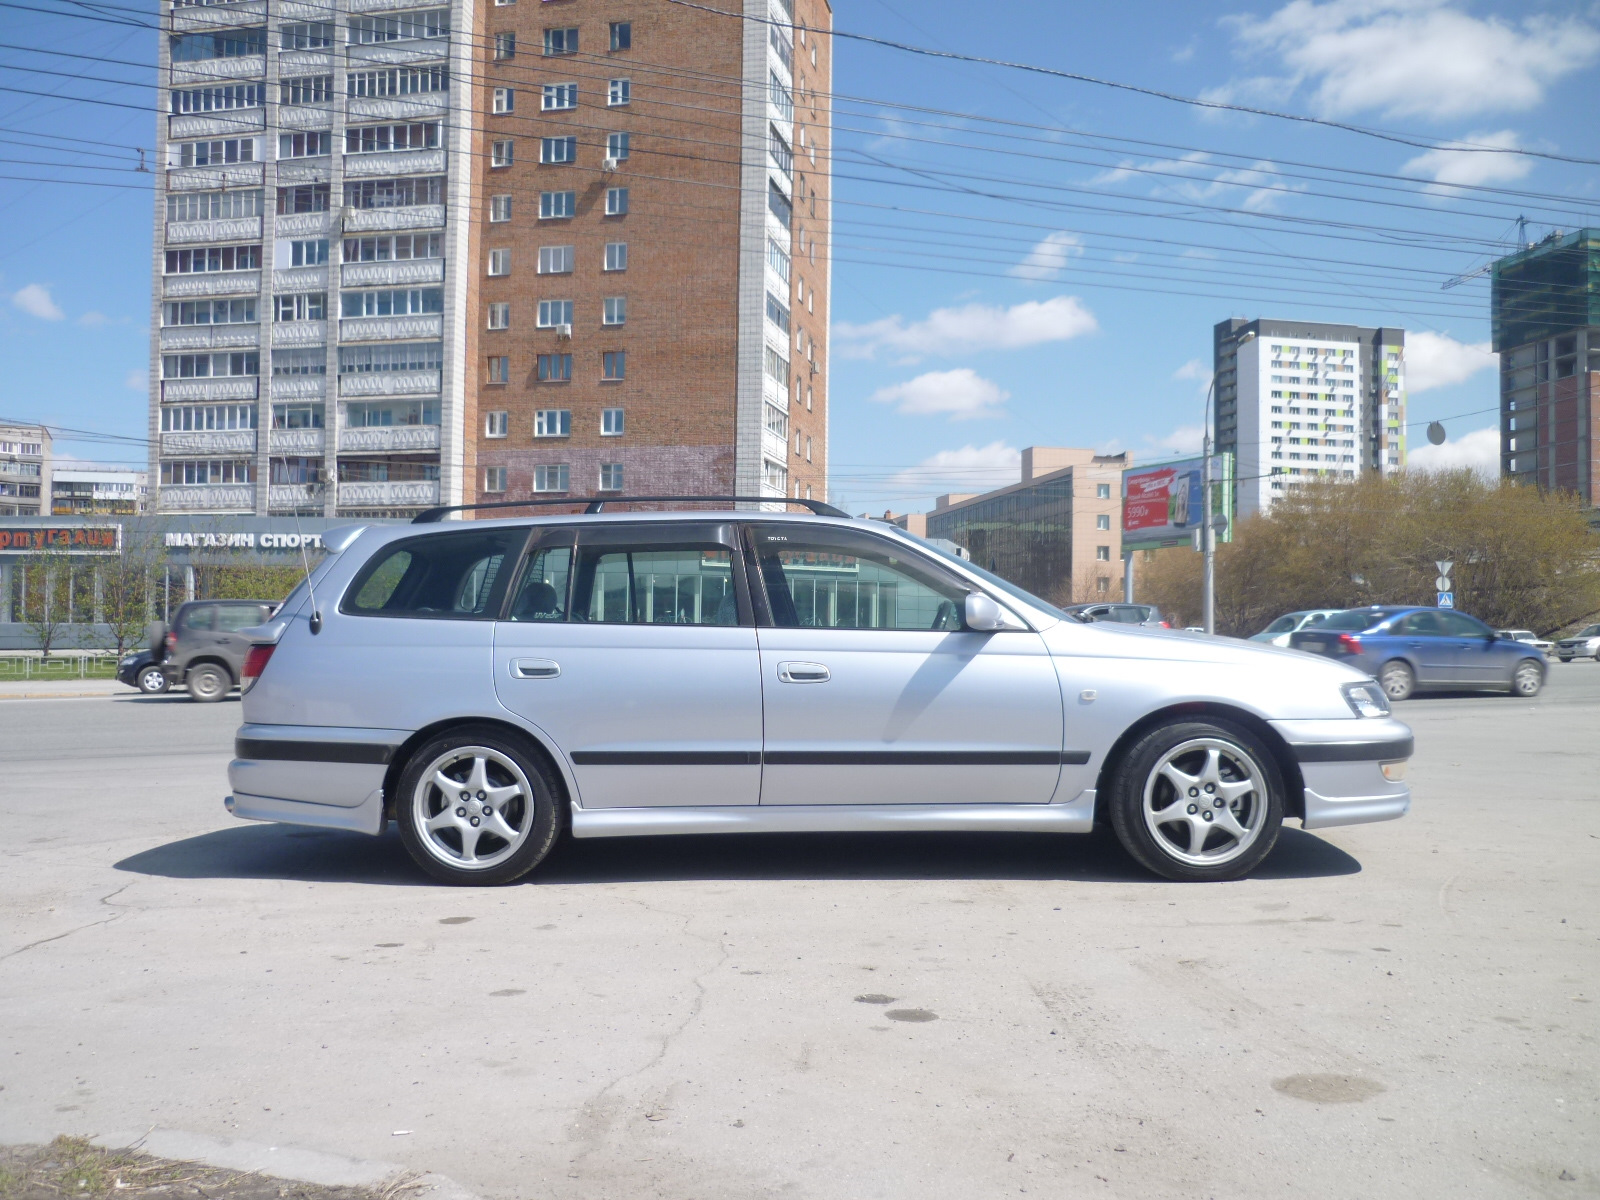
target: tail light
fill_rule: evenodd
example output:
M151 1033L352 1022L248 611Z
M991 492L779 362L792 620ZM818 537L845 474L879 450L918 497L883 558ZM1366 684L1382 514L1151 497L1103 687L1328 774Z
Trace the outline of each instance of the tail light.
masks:
M169 631L165 636L164 642L166 653L169 656L175 653L177 646L177 638L175 632Z
M1353 655L1360 654L1362 650L1362 645L1358 637L1348 633L1340 633L1337 644L1342 652Z
M241 694L248 693L257 680L275 651L275 644L258 644L252 646L247 653L241 669L240 684Z
M1164 619L1159 623L1163 629L1170 629L1171 627L1170 623Z

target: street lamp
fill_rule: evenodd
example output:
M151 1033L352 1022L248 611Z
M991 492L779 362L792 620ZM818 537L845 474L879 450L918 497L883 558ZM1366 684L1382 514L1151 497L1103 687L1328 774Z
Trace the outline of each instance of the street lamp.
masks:
M1202 523L1203 583L1203 627L1207 635L1214 635L1214 590L1215 534L1212 499L1212 458L1211 403L1215 385L1214 372L1206 394L1203 424L1202 471L1203 510Z

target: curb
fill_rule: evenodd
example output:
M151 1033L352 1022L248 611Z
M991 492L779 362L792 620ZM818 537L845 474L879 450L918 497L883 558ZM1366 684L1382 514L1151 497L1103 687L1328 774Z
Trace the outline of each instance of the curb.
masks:
M16 693L0 693L0 700L27 700L50 699L85 698L113 698L120 694L115 692L97 691L95 692L78 692Z

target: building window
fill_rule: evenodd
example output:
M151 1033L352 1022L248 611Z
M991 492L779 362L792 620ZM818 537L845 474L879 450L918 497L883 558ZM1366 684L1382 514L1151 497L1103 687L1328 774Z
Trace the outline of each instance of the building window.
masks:
M346 154L376 153L437 148L440 144L440 125L434 121L402 124L358 127L346 129ZM280 135L284 138L313 135Z
M261 189L241 189L228 191L188 192L169 195L167 205L167 220L172 221L186 221L223 218L260 216L262 212L263 194Z
M779 171L786 176L792 174L793 166L793 156L791 147L775 125L769 125L769 156Z
M438 9L430 11L409 13L393 17L370 16L350 18L348 41L352 44L379 44L392 41L431 38L447 38L450 33L449 9Z
M234 138L174 144L170 149L170 166L181 167L232 164L256 161L256 142L254 138ZM326 148L319 153L327 153Z
M1096 547L1096 561L1109 561L1111 556L1111 549L1109 545L1101 545Z
M1096 486L1096 499L1111 499L1111 485L1108 483L1098 483Z
M1110 588L1110 578L1105 576L1101 576L1096 578L1096 589L1098 593L1105 594L1109 592Z
M573 324L573 300L543 300L538 303L537 328L553 328L564 325L569 326Z
M540 219L559 219L570 218L575 215L576 201L574 191L540 192Z
M256 427L256 413L254 405L249 404L162 407L160 423L162 432L177 432L252 429ZM24 452L42 454L42 444L24 443ZM5 450L8 444L0 444L0 450ZM36 468L40 464L31 464Z
M252 376L259 375L259 353L255 351L233 352L167 355L162 358L162 379Z
M491 223L503 223L511 221L513 196L509 194L491 196L490 213L489 219Z
M514 59L516 51L516 32L502 32L494 35L494 58L501 61Z
M277 214L288 215L328 211L330 206L330 189L328 184L324 183L277 188Z
M599 491L623 491L623 464L601 464L599 472Z
M612 22L610 26L609 48L611 52L623 51L631 49L631 22Z
M290 255L290 265L294 267L326 265L328 261L329 249L329 240L325 238L319 239L295 240L289 243Z
M547 56L567 55L577 53L579 48L579 30L574 28L544 30L543 53Z
M254 296L241 298L185 301L166 301L163 306L163 326L230 324L255 322L257 318L257 300Z
M787 334L790 330L790 310L769 291L766 295L766 318L779 327Z
M608 134L607 139L606 157L619 162L627 160L630 156L631 135L626 132L613 132Z
M779 439L787 440L789 427L788 416L783 410L769 401L763 404L765 429ZM799 435L797 432L796 436L798 444Z
M398 234L344 239L342 261L346 263L382 261L399 261L417 259L437 259L442 257L443 234L437 233Z
M161 467L161 484L166 485L206 485L254 483L254 463L248 460L190 460L162 462Z
M1107 514L1098 514L1096 517L1096 530L1110 530L1110 516Z
M433 314L443 313L443 289L438 287L427 288L403 288L368 291L346 291L341 294L341 316L345 318L380 317Z
M805 390L805 407L807 411L811 411L813 407L813 387L807 386Z
M509 356L492 356L487 359L487 382L491 384L505 384L509 382Z
M514 113L515 93L514 89L507 87L495 87L492 94L492 113L498 115Z
M534 437L570 437L571 419L570 410L556 409L554 410L538 410L535 414Z
M763 459L763 483L766 488L781 495L787 494L787 488L788 476L786 467L767 459Z
M545 84L542 89L542 109L548 111L576 109L578 101L578 85L575 83Z
M509 328L509 318L510 306L508 302L493 302L488 305L487 328L491 330L503 330Z
M280 26L280 48L284 50L300 50L329 48L335 43L335 26L331 23L285 23Z
M265 55L267 36L265 28L257 27L214 33L200 33L171 37L170 56L173 62L199 61L220 58Z
M608 86L607 100L608 106L621 106L628 105L631 101L631 81L627 79L611 79Z
M792 204L780 189L775 182L769 179L768 199L769 210L785 228L790 227L792 220Z
M628 244L623 242L605 244L604 263L604 271L622 271L627 269L628 257Z
M514 163L514 144L511 139L493 141L491 148L491 167L496 168L510 167Z
M567 164L575 162L577 157L577 139L574 135L569 137L542 138L540 142L540 163L545 164Z
M619 326L626 323L626 297L608 297L603 299L603 314L602 325Z
M534 491L544 493L561 493L569 490L568 483L569 469L567 464L536 465L534 475Z
M292 134L280 134L278 156L280 160L296 158L324 156L331 153L331 132L324 131Z
M325 319L326 311L326 292L280 295L274 297L275 320L279 322L288 322Z
M789 253L774 239L769 236L768 243L767 261L770 268L786 283L790 282L791 260Z
M508 411L491 411L486 414L485 421L485 437L490 438L506 438L508 428Z
M327 358L325 346L273 350L271 356L271 371L274 376L325 376Z
M233 84L172 91L170 111L175 114L185 114L258 107L264 105L266 94L265 84Z
M770 345L764 347L764 367L767 375L787 391L790 381L790 362Z
M613 351L602 353L602 379L606 381L619 381L625 379L626 369L626 351Z
M483 489L485 493L494 494L504 493L506 489L507 468L503 466L484 467L484 482Z
M359 209L387 209L420 205L438 205L444 202L444 176L429 176L364 180L345 183L344 202L347 207Z
M807 462L812 462L813 441L812 437L808 435L805 440L805 458Z
M570 382L572 371L572 354L540 354L537 359L538 378L540 382Z
M546 246L539 249L538 274L563 274L572 273L575 268L575 246Z
M449 69L441 64L413 67L402 67L378 70L353 72L347 73L347 96L354 98L381 98L442 92L448 89Z
M509 276L511 269L511 249L495 249L490 251L488 261L488 276Z
M792 96L788 89L774 72L769 69L769 94L772 105L776 108L785 121L792 123L794 118L794 112Z
M353 345L341 346L339 350L339 371L341 375L352 374L423 371L439 371L442 367L442 343L437 342Z
M602 436L622 436L625 431L624 409L620 408L608 408L602 410L601 432Z
M624 215L629 211L629 189L624 187L607 188L605 204L605 215L611 216Z

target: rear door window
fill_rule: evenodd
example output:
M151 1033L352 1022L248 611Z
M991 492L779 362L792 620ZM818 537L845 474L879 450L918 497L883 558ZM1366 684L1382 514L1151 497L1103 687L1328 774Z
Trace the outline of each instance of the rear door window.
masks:
M733 554L730 547L708 543L685 542L671 545L648 543L637 546L609 545L579 546L573 582L572 620L586 623L736 626L739 620L733 575Z
M1439 614L1431 611L1421 611L1409 615L1402 620L1397 628L1397 633L1403 636L1444 636L1446 631L1439 618Z
M437 533L398 542L378 552L354 579L340 610L351 615L447 619L495 619L510 571L528 535L525 529L512 527L477 531Z
M179 628L184 631L210 631L215 628L216 606L212 605L203 605L186 611L183 616Z
M234 632L262 624L266 618L264 609L260 606L248 605L220 605L217 609L217 621L216 628L220 631Z

